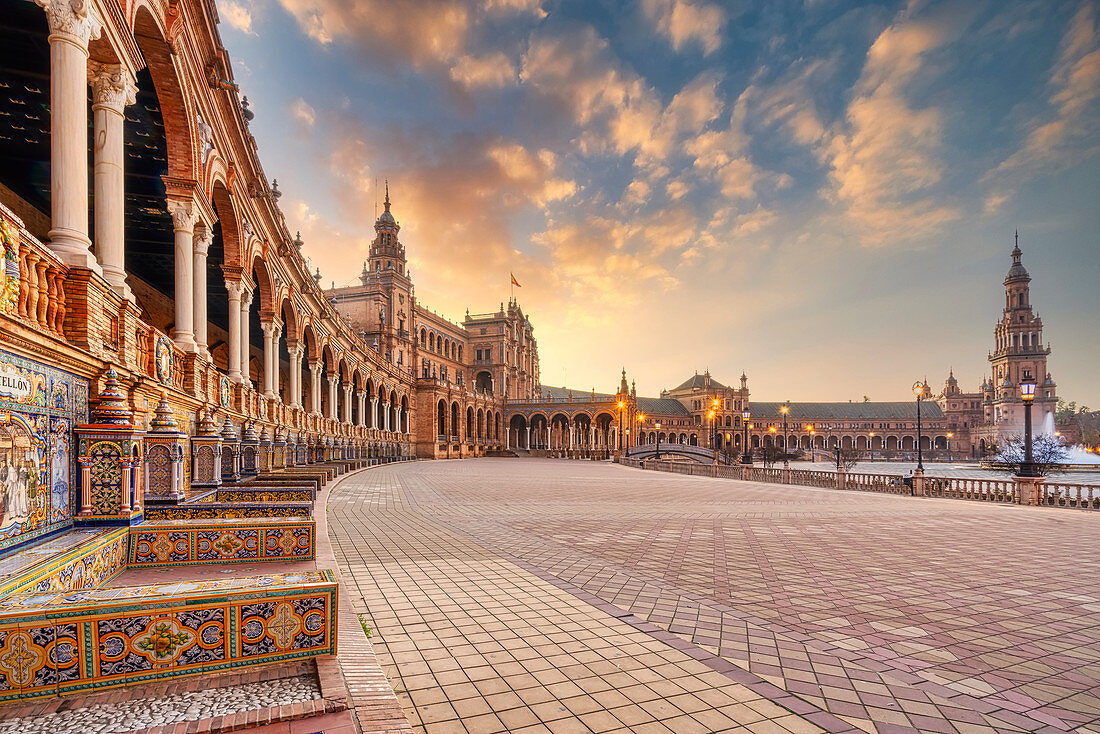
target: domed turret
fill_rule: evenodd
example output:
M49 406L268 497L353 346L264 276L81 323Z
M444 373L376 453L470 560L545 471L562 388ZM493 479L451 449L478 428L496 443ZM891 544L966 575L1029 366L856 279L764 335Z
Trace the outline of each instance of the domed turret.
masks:
M1005 280L1006 285L1011 282L1020 281L1030 281L1030 277L1028 272L1021 262L1022 252L1018 245L1018 230L1015 239L1015 245L1012 254L1013 262L1009 270Z

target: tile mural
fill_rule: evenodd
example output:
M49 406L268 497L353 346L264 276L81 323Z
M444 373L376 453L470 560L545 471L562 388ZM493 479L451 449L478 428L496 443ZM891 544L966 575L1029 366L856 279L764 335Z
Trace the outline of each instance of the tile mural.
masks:
M0 351L0 551L4 550L71 525L73 512L72 477L78 476L71 450L73 426L87 421L89 384L86 379L58 369Z

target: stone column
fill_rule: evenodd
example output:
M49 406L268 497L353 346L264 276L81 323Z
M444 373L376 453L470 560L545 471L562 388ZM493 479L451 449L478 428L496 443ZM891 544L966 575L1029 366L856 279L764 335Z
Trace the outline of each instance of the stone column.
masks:
M263 394L269 399L278 397L278 346L281 333L280 325L274 321L264 321L261 325L264 334L263 381Z
M228 294L228 378L237 383L243 382L240 368L241 364L241 317L242 313L241 300L243 288L239 282L226 280L225 284Z
M380 424L378 420L378 406L379 398L376 396L372 396L371 401L371 406L372 426L375 430L380 428Z
M332 375L328 376L329 394L328 404L329 408L327 417L333 419L338 419L337 391L337 387L339 379L338 375Z
M213 234L211 228L203 224L196 227L193 243L193 266L194 288L193 292L194 306L194 332L196 345L200 355L209 360L210 356L207 340L207 258Z
M247 288L243 288L241 296L240 321L240 368L242 384L252 388L249 369L250 357L250 309L254 292Z
M125 281L124 242L124 213L125 201L124 178L124 108L135 103L136 86L129 71L119 64L106 64L90 61L87 67L92 90L94 169L95 245L96 255L105 279L119 295L132 301L135 299Z
M346 423L352 423L352 406L351 402L352 390L352 384L346 383L341 386L343 391L343 412L342 421Z
M358 424L361 428L366 426L366 393L358 392L356 396L358 404L358 413L359 419Z
M505 427L506 444L505 449L510 449L510 427Z
M174 257L175 292L174 296L175 312L175 326L173 332L173 340L183 351L192 353L198 351L194 336L194 293L193 253L195 216L193 203L189 201L169 200L167 209L172 216L175 242Z
M390 425L390 415L389 411L390 403L387 401L382 403L383 411L383 430L387 431L391 430Z
M393 430L399 433L402 433L402 408L398 405L395 409L395 418L396 424L393 428Z
M51 249L70 265L103 272L90 249L88 226L88 148L87 144L88 48L90 40L101 35L101 25L90 3L85 0L35 0L47 13L50 32L48 39L50 47L51 228L48 234Z
M525 439L526 437L526 447L529 451L531 448L531 444L530 440L531 430L530 426L527 426L525 430L526 432Z
M320 414L321 410L321 403L320 399L321 395L321 371L322 367L320 362L314 362L309 364L311 380L311 413L316 414Z
M289 388L290 392L290 401L291 405L297 408L302 408L301 375L301 360L303 355L303 351L301 345L295 344L293 348L289 350L290 358Z

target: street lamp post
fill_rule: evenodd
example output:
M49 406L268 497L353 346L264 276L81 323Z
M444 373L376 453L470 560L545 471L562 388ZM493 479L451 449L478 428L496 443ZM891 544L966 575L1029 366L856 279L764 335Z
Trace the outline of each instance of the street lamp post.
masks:
M1032 415L1031 410L1035 392L1035 381L1021 381L1020 392L1024 405L1024 420L1025 446L1024 461L1020 467L1019 475L1023 477L1032 477L1036 476L1033 458L1032 425Z
M922 399L924 395L924 387L922 382L918 381L913 384L913 391L916 397L917 417L917 457L918 459L917 470L923 474L922 449L922 437L921 414L920 408Z
M625 404L622 400L618 402L619 412L619 421L618 450L621 455L623 448L623 416Z
M751 417L751 413L746 407L742 413L743 430L742 463L748 465L752 465L752 456L749 450L748 443L748 435L749 421Z
M718 432L718 426L719 420L718 413L721 403L720 399L714 398L712 401L712 409L710 413L712 421L712 446L714 454L714 461L716 465L719 463Z
M643 445L643 425L645 418L645 414L640 412L637 416L638 426L637 433L637 437L638 445L641 446Z
M873 439L875 435L874 432L870 432L868 439L869 460L873 463Z
M954 434L951 432L946 433L947 443L947 457L949 462L951 461L952 453L951 444L951 440Z
M783 431L784 435L783 440L783 452L784 460L783 464L785 469L789 468L788 451L787 452L788 446L787 416L789 412L789 401L785 405L781 407L781 411L783 418Z
M656 434L656 458L659 462L660 458L660 436L661 422L655 422Z
M806 429L810 433L811 453L811 463L815 463L815 427L811 424L807 424Z

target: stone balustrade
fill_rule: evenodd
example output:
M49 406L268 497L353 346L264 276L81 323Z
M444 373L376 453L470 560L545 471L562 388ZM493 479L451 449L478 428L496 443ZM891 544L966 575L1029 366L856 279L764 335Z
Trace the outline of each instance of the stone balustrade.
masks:
M625 466L695 476L707 476L762 483L785 484L831 489L859 491L1014 504L1038 505L1087 510L1100 510L1100 486L1070 483L1047 483L1042 480L1017 477L1006 479L913 476L882 474L783 469L751 466L724 466L691 462L670 462L619 457L615 461Z

